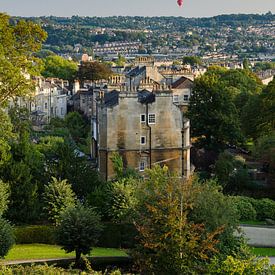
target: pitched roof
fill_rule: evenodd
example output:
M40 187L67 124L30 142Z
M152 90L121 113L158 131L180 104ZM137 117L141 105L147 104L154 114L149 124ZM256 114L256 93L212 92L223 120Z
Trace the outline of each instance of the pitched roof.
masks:
M173 83L172 82L172 87L173 89L177 89L192 88L194 83L193 81L183 76L182 77L178 79L178 80Z

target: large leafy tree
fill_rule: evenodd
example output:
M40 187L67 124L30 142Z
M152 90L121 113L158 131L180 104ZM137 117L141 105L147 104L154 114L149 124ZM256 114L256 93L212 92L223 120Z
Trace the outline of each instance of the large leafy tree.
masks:
M134 253L136 261L143 274L190 274L203 273L202 269L213 254L217 253L217 237L222 231L222 227L207 231L202 223L194 223L189 219L189 215L192 210L194 201L199 189L193 186L191 182L182 182L168 173L167 167L162 168L157 166L153 169L147 171L146 179L142 181L137 189L137 195L140 203L137 207L136 212L135 224L139 233L138 238L139 244Z
M55 55L50 55L43 60L44 62L44 67L42 71L42 75L45 77L55 77L71 81L75 78L78 68L77 64L73 61L67 60L59 56Z
M90 80L92 81L104 79L108 79L111 75L112 73L111 69L104 64L96 61L92 61L94 62L82 62L78 72L78 77L82 83L86 80Z
M31 76L38 74L40 68L38 59L34 55L34 53L40 50L42 43L46 38L46 33L41 28L41 27L29 21L21 20L13 23L7 14L0 13L0 92L0 105L5 104L9 98L25 95L29 92L33 86Z
M219 150L223 148L227 143L236 144L242 140L242 136L240 127L240 123L237 109L234 103L234 99L230 89L222 82L220 76L211 72L195 80L195 85L190 101L189 109L187 115L191 119L192 127L192 136L196 138L197 142L197 145L202 146L208 149Z

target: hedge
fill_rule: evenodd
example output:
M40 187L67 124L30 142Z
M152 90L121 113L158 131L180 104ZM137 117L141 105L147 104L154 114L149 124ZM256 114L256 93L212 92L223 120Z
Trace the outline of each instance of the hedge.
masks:
M55 234L55 230L56 230L54 226L44 225L31 225L29 226L23 226L15 227L14 230L15 239L17 244L29 244L33 243L50 244L56 244Z
M98 242L97 246L101 247L116 248L132 248L135 244L135 237L137 232L134 226L130 224L122 224L104 223L104 229ZM56 227L49 225L33 225L29 226L23 226L15 227L14 230L15 239L17 244L29 244L33 243L52 244L56 244L56 237L55 239Z

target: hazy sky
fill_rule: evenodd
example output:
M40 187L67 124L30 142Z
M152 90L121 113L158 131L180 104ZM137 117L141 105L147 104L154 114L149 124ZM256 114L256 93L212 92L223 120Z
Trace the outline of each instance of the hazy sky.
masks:
M184 7L180 9L177 5L176 0L0 0L0 12L5 12L11 15L24 16L39 16L44 15L67 16L77 15L84 16L99 16L122 15L166 16L172 15L176 16L193 17L211 16L213 15L233 13L265 13L269 11L275 14L275 0L184 0Z

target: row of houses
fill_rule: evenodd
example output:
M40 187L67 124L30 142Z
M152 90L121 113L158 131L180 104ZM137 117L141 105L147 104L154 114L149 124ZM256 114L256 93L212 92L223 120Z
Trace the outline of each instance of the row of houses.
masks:
M15 102L11 102L11 106L17 104L30 110L34 125L39 126L46 124L54 117L64 118L68 111L79 111L91 120L91 157L103 178L110 179L115 175L112 160L113 153L117 152L122 156L125 167L130 167L143 174L146 168L151 168L154 164L167 165L171 171L180 177L188 177L190 173L190 124L185 115L193 85L193 81L190 73L185 71L175 73L164 71L151 64L140 64L123 73L115 74L108 80L95 83L86 82L82 88L77 80L70 90L68 82L58 79L45 79L40 77L36 79L36 89L31 97L25 98L18 98Z

